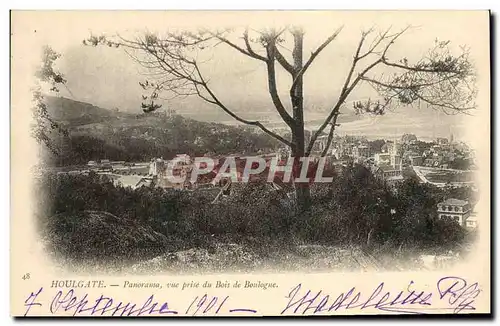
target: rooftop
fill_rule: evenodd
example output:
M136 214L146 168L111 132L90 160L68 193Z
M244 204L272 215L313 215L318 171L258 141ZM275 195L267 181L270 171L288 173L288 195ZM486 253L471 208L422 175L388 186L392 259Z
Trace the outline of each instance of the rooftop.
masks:
M467 221L476 222L477 222L477 217L474 215L470 215L467 219Z
M468 204L468 201L458 199L450 198L444 201L439 203L438 206L439 204L444 205L450 205L463 206Z
M125 187L129 186L133 188L138 185L139 182L144 179L148 181L149 181L151 180L142 176L134 175L122 175L115 180L118 182L119 182Z
M405 178L401 175L397 175L399 176L395 176L389 177L388 176L387 181L393 181L402 180Z
M392 166L390 165L382 164L377 167L377 168L384 172L395 171L400 171L399 169Z

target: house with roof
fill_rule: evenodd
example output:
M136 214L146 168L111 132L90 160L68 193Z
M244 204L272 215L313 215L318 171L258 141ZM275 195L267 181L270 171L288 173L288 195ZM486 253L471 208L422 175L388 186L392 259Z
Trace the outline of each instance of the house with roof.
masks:
M391 161L391 155L388 153L375 153L374 156L374 160L375 164L380 165L390 165Z
M352 151L352 154L354 158L359 159L368 158L370 155L369 147L365 145L357 145L359 146L355 146Z
M475 213L473 212L471 212L471 215L467 218L466 223L466 227L469 228L476 228L477 226L477 217Z
M148 187L152 185L153 179L154 178L149 177L145 177L137 175L114 175L116 176L113 180L114 184L117 186L127 187L131 187L132 189L136 189L141 187L144 186Z
M157 176L163 174L166 168L167 164L165 163L168 163L162 159L164 158L157 158L150 161L149 170L148 174L152 176Z
M409 161L411 165L416 166L421 166L423 164L423 160L422 156L416 155L414 156L409 156Z
M452 198L446 200L437 204L437 208L438 218L450 218L458 223L461 227L469 227L471 228L476 227L476 221L474 218L470 218L472 209L468 201Z
M437 144L442 145L448 145L449 143L448 139L446 138L437 138L436 140Z
M380 178L385 181L392 183L393 182L401 181L404 179L403 177L401 168L390 165L382 164L384 165L375 166L373 171L374 175Z

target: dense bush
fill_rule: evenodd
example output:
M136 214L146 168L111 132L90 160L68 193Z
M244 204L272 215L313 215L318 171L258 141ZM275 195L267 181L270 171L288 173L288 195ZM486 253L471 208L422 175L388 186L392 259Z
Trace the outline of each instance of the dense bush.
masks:
M468 200L474 203L476 194L469 188L439 188L426 184L421 184L416 180L411 178L393 186L388 185L376 178L367 170L363 167L358 165L350 165L332 184L324 185L314 185L317 189L314 197L315 201L308 228L307 239L327 243L346 243L362 245L369 249L385 246L391 249L448 249L455 248L466 241L467 232L454 221L439 220L436 211L438 202L450 197Z
M48 238L53 238L61 249L74 256L85 246L97 245L101 241L123 237L133 225L141 226L156 236L161 245L153 245L154 241L141 241L143 245L162 250L174 250L198 247L210 248L221 242L230 242L264 247L268 243L300 243L334 245L360 245L368 249L382 247L389 250L434 248L449 249L455 248L467 240L467 233L456 222L437 219L436 203L449 197L474 200L470 191L462 189L443 189L421 184L411 178L394 187L387 185L360 165L350 165L330 184L316 184L311 186L312 206L310 211L297 216L284 199L267 184L238 184L232 196L216 204L211 203L215 192L201 191L180 191L143 187L135 190L115 185L104 177L96 174L71 176L65 175L46 175L38 182L39 221ZM109 228L104 228L98 237L88 227L78 225L92 222L88 211L106 212L116 217L108 220ZM80 242L69 249L69 244L59 239L64 239L71 231ZM116 251L116 255L130 255L135 246L131 245ZM111 232L114 228L124 228L124 232Z

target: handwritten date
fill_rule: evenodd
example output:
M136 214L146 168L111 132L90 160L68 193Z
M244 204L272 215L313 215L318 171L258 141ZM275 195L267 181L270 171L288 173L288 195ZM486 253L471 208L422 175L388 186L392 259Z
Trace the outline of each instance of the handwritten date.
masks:
M247 312L256 313L257 311L252 309L229 307L229 295L222 298L215 296L204 295L195 297L190 303L187 308L179 310L172 308L167 301L158 301L153 294L145 300L139 303L119 301L113 298L102 295L93 300L86 294L78 296L73 288L67 291L58 291L52 298L47 306L37 297L45 290L41 288L36 292L32 292L25 301L26 310L24 316L28 316L32 309L46 308L52 315L61 314L69 314L75 316L81 315L94 316L130 316L130 317L158 315L181 315L181 314L194 316L199 315L206 315L229 314L243 311Z

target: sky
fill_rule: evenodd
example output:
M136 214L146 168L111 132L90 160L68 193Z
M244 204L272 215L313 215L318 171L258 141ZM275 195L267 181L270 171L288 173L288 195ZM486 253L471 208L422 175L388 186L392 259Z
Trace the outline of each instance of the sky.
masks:
M253 30L289 24L300 25L305 30L304 47L304 59L308 58L311 52L339 27L343 26L342 32L317 58L304 77L305 117L309 128L314 128L319 120L325 117L334 104L346 76L362 30L374 27L376 31L382 31L389 27L396 32L409 25L414 26L392 46L387 56L393 62L405 57L411 62L421 57L432 45L435 39L451 41L452 46L467 45L471 48L471 57L483 67L485 56L489 50L486 43L488 39L484 13L478 12L358 12L354 11L338 12L169 12L60 12L19 12L19 23L15 25L17 16L13 15L13 33L29 35L34 45L49 45L62 55L56 67L66 76L69 92L62 90L63 96L107 108L140 113L142 91L138 83L145 80L145 71L121 49L83 46L82 40L93 34L132 36L143 31L161 31L172 28L191 29L198 27L215 28L236 27L232 40L241 44L238 32L241 27L248 26ZM265 64L247 57L221 44L207 51L206 62L200 67L210 82L211 87L224 104L243 117L272 123L280 120L268 95ZM468 117L447 115L431 108L415 108L401 107L380 117L354 116L348 105L340 122L339 134L364 134L369 136L396 137L404 133L413 133L422 138L449 137L452 132L456 139L460 139L467 125ZM219 108L194 97L163 102L164 107L172 108L178 113L198 120L234 123L233 119ZM281 69L276 77L284 106L291 107L286 96L291 82L287 74ZM362 84L351 95L347 102L377 96L371 87ZM279 49L291 61L291 43L286 43ZM478 69L479 79L490 77L480 73L484 70ZM373 74L390 73L379 68Z

